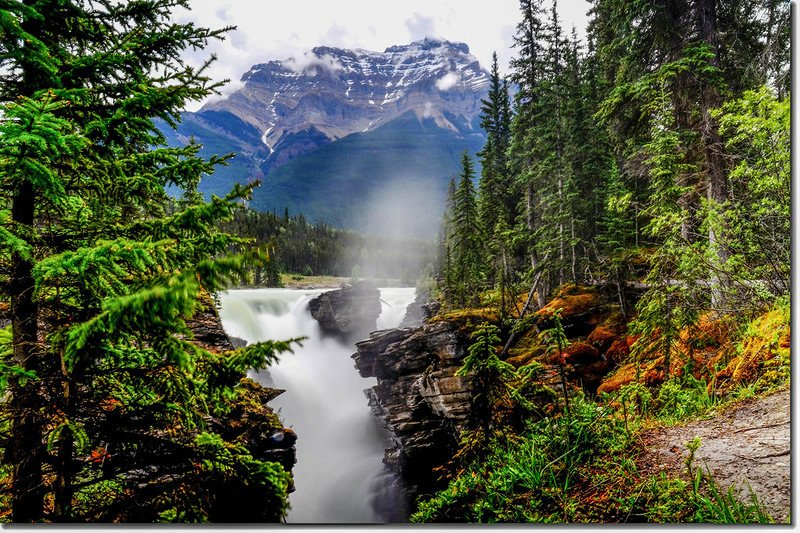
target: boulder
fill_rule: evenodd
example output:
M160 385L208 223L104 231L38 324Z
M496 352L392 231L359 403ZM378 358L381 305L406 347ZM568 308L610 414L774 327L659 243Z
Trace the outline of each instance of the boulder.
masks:
M366 281L362 281L349 286L323 293L309 301L308 308L311 314L318 322L324 334L338 337L344 340L352 340L364 337L370 332L377 328L377 319L381 312L380 293L377 287L373 283Z

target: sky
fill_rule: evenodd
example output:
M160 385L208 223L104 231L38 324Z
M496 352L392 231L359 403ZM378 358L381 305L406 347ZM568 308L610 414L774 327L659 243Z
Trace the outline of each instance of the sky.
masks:
M232 82L222 91L229 94L239 86L238 80L254 64L300 56L315 46L323 45L381 51L392 45L404 44L427 37L436 37L469 44L472 53L486 69L490 65L492 52L497 51L501 70L505 72L514 53L511 47L516 25L520 19L517 0L394 0L190 0L191 11L178 11L175 18L180 22L193 21L202 26L213 28L236 26L224 42L213 42L203 53L191 52L186 59L196 65L210 53L215 53L219 59L211 67L210 75L216 80L228 78ZM582 38L585 32L589 2L582 0L560 0L558 9L566 31L570 32L573 24Z

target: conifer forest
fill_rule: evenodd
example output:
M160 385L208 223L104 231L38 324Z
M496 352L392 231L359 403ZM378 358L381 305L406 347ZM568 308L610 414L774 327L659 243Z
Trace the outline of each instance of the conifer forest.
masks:
M291 210L259 210L253 198L272 176L245 174L221 197L201 188L222 169L238 169L239 152L210 154L201 139L171 134L187 121L186 107L220 93L224 85L209 74L216 59L206 49L234 34L235 26L206 28L175 14L192 7L192 0L0 0L0 523L410 522L415 523L790 523L791 143L790 3L785 0L588 0L585 36L559 17L557 0L520 0L508 70L493 55L474 128L483 135L480 150L458 150L436 238L373 235ZM338 374L326 371L320 381L280 381L309 350L338 355L355 381L351 391L371 430L352 447L377 438L373 467L385 481L361 493L339 484L331 492L358 495L368 514L316 515L304 509L328 504L326 490L304 497L327 473L303 450L313 438L304 428L295 398L315 399ZM184 59L190 52L208 57L199 68ZM343 413L345 400L335 395L324 402ZM491 3L466 2L461 9L491 9ZM359 468L349 460L327 459L340 468ZM337 417L337 431L352 433Z

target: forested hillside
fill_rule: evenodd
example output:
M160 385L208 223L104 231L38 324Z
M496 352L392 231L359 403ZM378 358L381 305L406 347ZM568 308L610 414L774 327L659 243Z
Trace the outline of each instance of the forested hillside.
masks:
M585 40L559 20L556 0L521 0L510 72L504 76L495 58L479 119L486 141L478 153L460 152L460 173L451 180L437 242L362 235L307 221L305 213L256 212L252 176L206 202L198 184L232 159L173 133L187 107L219 91L208 70L214 58L195 69L183 60L232 32L185 21L191 0L0 0L0 522L285 522L301 463L295 445L315 432L296 433L267 404L285 391L268 387L279 356L296 357L295 397L310 401L295 413L317 431L317 464L304 480L336 490L306 493L305 504L351 517L338 498L359 498L366 515L421 522L670 523L788 523L789 457L788 443L791 316L790 5L782 0L593 0ZM334 189L359 200L372 170L397 179L392 194L420 192L402 167L444 171L454 163L451 137L426 136L425 100L416 101L423 118L402 113L368 135L352 134L340 153L357 158L358 173L343 163L334 183L323 183L327 148L282 167L311 177L296 186L303 198L323 209ZM417 299L407 287L392 299L368 281L322 295L284 290L223 291L232 287L278 285L280 272L378 278L410 283L420 270ZM711 468L729 453L768 483L730 482ZM396 137L440 162L410 161L412 150L379 162L369 152ZM444 112L430 119L469 146L481 139L472 119L455 126ZM221 296L236 293L229 315L245 324L249 339L230 339L220 319ZM425 75L424 93L475 106L439 85L454 64L436 62L436 79ZM422 222L435 211L412 194L416 212L389 219L390 235L409 236L405 215ZM336 339L322 330L339 319L352 332L380 328L366 339ZM484 90L486 75L472 59L460 67L467 88ZM366 468L324 455L347 437L353 441L347 457L373 461ZM368 196L363 226L373 230L385 209ZM468 56L466 45L426 39L411 47L455 49ZM238 132L257 145L269 136L253 126ZM776 441L738 454L733 448L762 437ZM385 494L395 495L402 508L373 510ZM218 125L241 129L241 120L217 114ZM305 198L303 187L316 187L321 196ZM417 66L394 62L397 74ZM356 325L364 309L375 315ZM662 462L654 448L674 455ZM753 488L774 488L779 498Z
M436 247L431 241L363 234L341 229L321 223L310 224L303 214L292 217L286 209L282 216L272 212L259 212L252 209L242 209L235 213L232 220L224 224L223 228L235 235L252 240L269 251L271 260L265 264L247 267L240 283L246 285L275 287L280 285L280 274L312 276L367 277L382 280L389 279L411 287L423 271L431 276ZM239 247L234 245L231 249L238 252Z
M502 77L495 63L481 119L488 139L479 156L482 169L476 189L470 155L465 153L460 176L452 181L439 244L438 280L433 292L444 308L434 320L464 324L473 339L459 374L469 380L475 413L450 464L442 472L443 490L432 498L420 498L416 521L668 521L729 522L770 521L756 495L743 503L691 459L702 441L688 442L687 475L647 479L636 470L641 435L646 428L699 416L741 398L787 386L789 369L790 203L789 3L777 1L593 2L586 43L564 28L553 1L522 0L510 77ZM510 99L508 86L519 89Z

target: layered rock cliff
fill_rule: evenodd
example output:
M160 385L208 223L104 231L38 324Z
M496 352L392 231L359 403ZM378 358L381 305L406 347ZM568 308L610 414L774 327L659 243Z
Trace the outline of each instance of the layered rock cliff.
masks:
M404 328L374 332L369 339L357 343L357 352L352 356L362 377L377 377L379 384L367 391L370 407L391 433L391 444L385 455L385 462L405 479L412 494L428 490L436 484L434 468L447 462L457 449L458 436L467 423L470 411L470 394L466 381L455 375L466 352L467 338L455 322L442 321L424 324L416 328Z
M456 376L470 343L469 334L480 321L497 322L497 314L487 309L463 310L436 316L438 305L417 302L409 306L404 327L372 333L369 339L359 342L353 358L362 377L377 377L378 384L367 392L371 408L391 434L391 444L384 461L404 478L411 494L420 494L437 486L437 474L433 469L450 461L458 448L459 434L467 427L471 414L472 399L467 380ZM544 307L532 315L531 325L517 339L508 352L507 361L517 368L535 361L542 365L537 385L529 399L541 405L543 412L559 407L562 387L557 365L543 332L552 325L552 310L561 308L563 325L571 343L563 355L568 388L580 388L593 395L602 381L616 365L627 338L623 334L624 322L613 299L596 287L567 286Z

